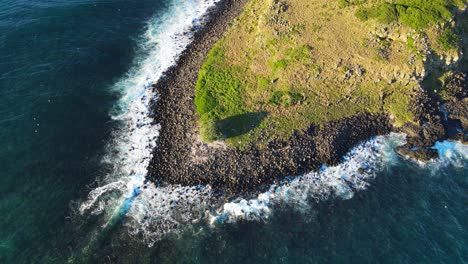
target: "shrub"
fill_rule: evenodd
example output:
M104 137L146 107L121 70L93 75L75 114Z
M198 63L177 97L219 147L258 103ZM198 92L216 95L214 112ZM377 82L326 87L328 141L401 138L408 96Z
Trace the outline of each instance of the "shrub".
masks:
M417 51L415 44L415 40L412 36L408 36L407 41L407 46L410 51L415 52Z
M257 83L258 83L258 87L260 90L264 90L268 88L270 85L270 80L267 78L263 77L259 77Z
M456 48L458 45L458 40L459 42L458 36L454 33L452 29L448 28L445 28L438 38L438 42L441 48L445 51Z
M236 112L242 104L242 84L235 78L230 70L215 70L207 71L205 70L200 73L200 77L196 89L195 104L197 108L197 112L202 115L212 111L214 114L222 116L224 112Z
M371 19L375 19L380 22L383 23L387 24L398 20L398 15L396 7L394 4L386 3L384 3L377 6L370 8L360 8L356 13L356 15L360 20L365 21Z
M398 15L397 10L395 5L387 3L382 3L376 10L374 16L379 22L388 24L389 23L396 21L398 21Z
M347 7L351 5L352 4L348 1L350 0L339 0L339 6L342 7Z
M366 21L370 19L371 17L369 10L370 9L365 8L362 8L358 9L355 15L356 15L356 17L362 21Z

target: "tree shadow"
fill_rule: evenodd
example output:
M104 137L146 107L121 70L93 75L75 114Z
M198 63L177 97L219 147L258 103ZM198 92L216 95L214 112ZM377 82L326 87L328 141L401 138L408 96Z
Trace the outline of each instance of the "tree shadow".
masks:
M216 121L216 126L218 131L226 138L230 138L242 135L247 133L259 126L262 122L268 115L268 112L252 112L250 113L240 114Z

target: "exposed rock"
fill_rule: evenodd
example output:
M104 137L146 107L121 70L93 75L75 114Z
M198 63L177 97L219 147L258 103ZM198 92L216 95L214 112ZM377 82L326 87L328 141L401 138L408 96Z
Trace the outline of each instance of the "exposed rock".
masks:
M182 54L177 64L166 72L165 77L160 79L154 86L159 98L154 105L153 114L155 121L161 125L161 129L148 170L150 179L157 183L192 185L209 184L215 188L232 193L239 192L249 193L268 188L271 184L285 176L299 175L314 169L318 169L322 164L334 165L342 161L343 155L360 142L377 135L386 134L393 130L401 131L408 134L407 145L397 149L399 154L425 161L435 158L438 152L429 148L438 140L449 137L466 141L466 134L456 129L452 131L448 127L456 127L457 122L449 123L449 120L459 120L458 125L466 130L467 114L466 85L466 74L453 79L445 89L454 99L446 102L445 107L448 114L448 120L442 119L437 99L429 98L423 90L415 97L410 107L415 110L415 118L420 123L409 123L398 129L391 126L388 116L380 115L362 114L326 124L319 128L312 126L305 130L297 131L286 141L269 141L266 146L252 145L241 151L227 147L222 144L205 144L199 140L198 119L193 100L198 74L206 56L216 42L221 38L233 19L239 15L248 0L224 0L211 10L207 23L202 30L195 32L194 40ZM359 64L353 72L346 73L346 79L355 74L360 77L366 72ZM382 56L388 56L391 51L383 44ZM397 78L416 79L415 76L394 76ZM287 7L279 2L281 12L287 11ZM338 61L336 68L341 67L342 61ZM365 169L360 169L358 173L365 173Z
M387 116L364 114L352 117L328 124L319 129L313 126L301 131L295 131L287 141L271 141L264 147L250 146L241 151L220 145L205 144L199 140L198 119L193 101L194 95L194 86L198 77L198 71L203 63L206 55L217 40L222 37L231 20L239 14L247 0L238 1L225 0L212 13L212 18L202 31L196 33L195 39L180 58L176 66L170 69L154 87L157 91L159 98L154 105L154 121L161 124L161 132L149 166L149 175L152 180L158 183L164 182L174 184L192 185L207 184L227 192L252 192L264 188L283 177L302 174L319 167L324 163L331 165L339 163L345 153L356 144L373 136L389 133L392 128Z
M445 103L439 107L439 98L429 98L426 93L420 92L414 99L411 105L416 114L416 119L420 121L419 124L409 123L404 125L400 130L408 135L406 145L397 149L397 152L401 155L424 161L433 158L436 153L432 150L427 148L433 145L438 140L456 140L465 143L467 139L468 117L468 112L467 83L466 74L455 72L442 88L445 93Z
M456 120L460 121L461 129L465 131L468 130L468 89L467 78L466 73L454 73L450 78L450 80L444 85L443 90L445 93L445 101L444 107L445 113L448 119Z
M455 72L445 84L443 88L449 100L453 101L454 100L462 100L468 97L468 93L467 74L465 73Z
M449 102L444 105L446 110L448 114L448 118L460 121L461 127L464 131L468 130L468 98L465 98L465 99L453 102Z
M428 148L417 148L411 149L406 146L401 146L403 147L398 147L395 149L398 154L404 157L408 157L417 160L425 162L432 160L438 157L438 153L437 150Z

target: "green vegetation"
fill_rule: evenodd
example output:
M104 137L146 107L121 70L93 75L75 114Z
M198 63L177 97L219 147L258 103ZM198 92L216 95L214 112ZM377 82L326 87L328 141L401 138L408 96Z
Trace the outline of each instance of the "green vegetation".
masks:
M408 36L407 41L407 45L408 49L410 49L412 51L417 51L415 44L415 38L414 40L413 36L409 35L411 36Z
M445 51L446 51L457 48L459 40L457 35L453 32L453 30L449 28L445 28L438 38L438 42L441 48Z
M359 5L364 3L368 0L339 0L339 3L340 7L348 7L354 5Z
M243 84L235 77L238 75L234 69L220 69L215 66L216 62L223 60L223 53L222 41L216 45L216 46L210 53L206 63L201 70L199 74L200 77L196 86L196 92L195 103L198 113L201 117L201 135L204 140L211 141L217 140L222 138L217 120L222 118L244 113Z
M271 68L276 71L278 70L282 70L286 69L286 68L288 65L288 61L283 59L281 60L276 61L272 63L271 64Z
M409 122L415 122L413 113L409 106L411 97L420 85L416 78L422 78L426 67L424 62L426 39L432 49L441 54L451 55L457 39L447 30L443 31L432 25L443 23L450 18L451 12L458 3L446 0L427 1L423 0L400 0L391 2L378 0L251 0L240 17L235 21L223 39L218 42L208 56L200 72L196 90L195 102L199 118L201 138L206 141L223 140L229 145L240 148L252 143L260 145L273 138L285 139L295 130L304 129L313 124L320 125L361 113L389 113L397 127Z
M296 93L289 91L283 92L285 91L276 91L274 92L273 92L272 96L268 102L268 103L273 104L277 106L282 106L286 107L290 106L295 105L300 102L303 98L303 97L300 93Z
M463 5L463 1L451 0L399 0L395 1L372 4L369 6L362 7L356 12L356 16L363 21L370 19L375 19L382 23L386 23L397 22L415 29L422 29L426 28L430 25L433 25L448 21L452 16L452 11L458 7Z

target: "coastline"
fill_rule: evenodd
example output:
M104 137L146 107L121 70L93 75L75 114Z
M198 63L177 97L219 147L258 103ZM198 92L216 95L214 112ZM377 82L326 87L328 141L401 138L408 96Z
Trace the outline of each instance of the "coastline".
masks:
M411 149L431 146L438 140L448 137L435 101L424 97L426 93L422 92L420 98L415 98L415 102L420 108L421 116L418 120L431 124L422 128L408 126L401 128L396 128L391 125L390 116L380 115L362 114L327 124L319 128L312 126L302 131L295 131L287 141L271 141L262 149L256 146L249 146L241 151L227 147L221 143L211 144L203 143L199 137L198 120L193 101L199 71L208 53L216 42L223 36L232 21L238 17L248 0L221 0L207 15L208 17L202 29L196 31L193 41L182 54L175 66L169 69L165 74L153 87L158 99L152 103L154 122L160 124L161 128L149 167L148 180L161 184L202 185L210 185L216 189L230 193L251 193L264 190L273 183L286 177L299 175L319 168L322 164L335 165L342 161L344 155L357 144L372 137L389 133L393 131L404 132L411 131L408 144L398 152L403 155L411 155ZM422 157L431 157L435 154L426 148L420 148Z

